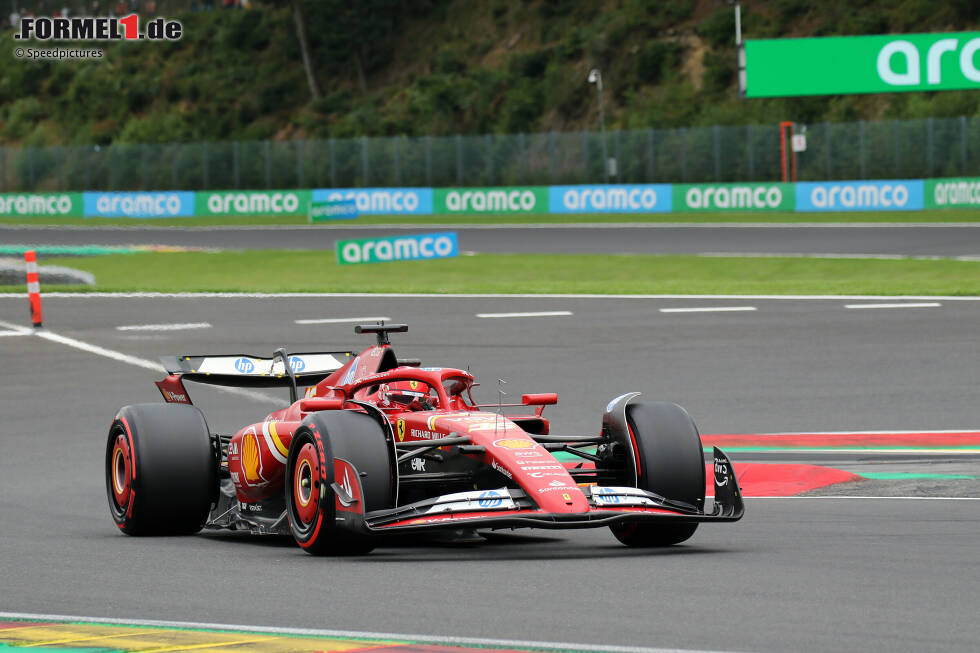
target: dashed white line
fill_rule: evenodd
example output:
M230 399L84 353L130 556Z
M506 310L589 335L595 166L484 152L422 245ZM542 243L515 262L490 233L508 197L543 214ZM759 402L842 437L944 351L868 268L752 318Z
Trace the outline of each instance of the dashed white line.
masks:
M211 324L207 322L201 322L197 323L152 324L132 325L123 325L115 327L117 331L171 331L212 328Z
M282 299L305 298L311 299L348 298L367 298L372 299L389 298L458 299L588 299L621 300L678 299L697 301L708 300L773 300L796 301L875 300L941 300L947 302L980 302L980 295L963 296L905 295L898 296L870 295L765 295L737 294L645 294L529 293L349 293L309 292L277 293L271 292L50 292L43 295L47 298L76 299L158 299L165 298L188 299ZM0 298L24 299L26 294L22 292L0 292Z
M918 303L905 302L901 303L849 304L843 306L847 309L865 309L888 308L918 308L939 307L943 305L938 302L920 302Z
M724 307L690 307L668 308L660 308L658 312L667 313L693 313L716 312L734 312L755 311L758 309L753 306L728 306Z
M523 312L501 313L482 313L476 314L476 318L510 318L533 317L546 317L569 316L574 314L570 311L542 311L538 312Z
M368 323L382 321L389 321L393 318L382 316L375 317L362 317L340 318L310 319L302 319L294 320L295 324L303 325L324 324L347 323Z

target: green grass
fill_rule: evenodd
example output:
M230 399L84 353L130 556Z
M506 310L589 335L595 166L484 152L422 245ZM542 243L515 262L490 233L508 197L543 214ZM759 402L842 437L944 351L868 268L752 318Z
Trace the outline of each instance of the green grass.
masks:
M731 212L623 214L537 214L431 215L427 216L381 215L362 216L354 220L338 220L324 226L350 226L389 224L414 225L422 227L445 224L485 224L670 223L846 223L864 222L885 223L907 223L980 222L980 209L935 209L921 211L804 213L796 212ZM48 218L2 217L0 224L17 225L42 225L151 227L176 227L309 224L306 216L263 215L249 216L142 219L122 218Z
M211 253L143 253L82 258L53 258L42 262L90 271L96 276L98 291L154 291L355 292L678 294L769 294L980 295L980 262L948 260L899 260L669 256L637 255L541 255L485 254L450 259L338 266L333 252L311 251L258 250ZM76 287L49 288L44 290L80 290ZM6 289L21 292L20 284Z

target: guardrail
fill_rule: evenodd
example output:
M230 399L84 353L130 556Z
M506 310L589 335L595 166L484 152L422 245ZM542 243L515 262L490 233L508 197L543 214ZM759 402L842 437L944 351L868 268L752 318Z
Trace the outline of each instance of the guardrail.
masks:
M625 213L667 213L744 211L911 211L940 208L975 208L980 205L980 178L940 178L778 183L638 184L440 188L415 187L395 188L346 188L204 191L40 193L0 193L0 217L96 217L163 218L250 215L307 215L311 202L353 200L360 215L435 215Z

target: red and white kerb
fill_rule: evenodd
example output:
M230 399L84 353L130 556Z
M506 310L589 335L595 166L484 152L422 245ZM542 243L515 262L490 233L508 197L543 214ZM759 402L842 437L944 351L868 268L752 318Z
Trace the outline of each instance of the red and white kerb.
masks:
M36 328L42 327L42 315L38 268L36 260L36 252L33 250L27 250L25 254L27 289L29 297L32 324Z

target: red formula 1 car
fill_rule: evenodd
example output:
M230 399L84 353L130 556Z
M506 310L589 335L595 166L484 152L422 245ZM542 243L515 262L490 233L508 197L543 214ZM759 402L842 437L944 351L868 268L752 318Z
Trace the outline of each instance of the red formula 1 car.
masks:
M557 403L556 394L524 394L522 404L477 405L470 394L475 378L466 370L444 367L420 367L419 361L399 360L389 343L388 333L408 331L406 325L355 326L356 333L376 333L377 343L356 356L351 352L320 352L288 355L281 349L271 358L248 356L185 356L162 359L170 375L157 384L167 403L122 407L111 424L106 451L106 484L111 516L125 534L191 534L203 528L241 530L259 534L291 534L302 548L313 554L356 554L369 552L387 535L443 529L562 528L609 527L620 541L631 546L665 546L688 540L700 523L738 521L745 510L730 460L715 447L713 510L705 512L705 467L700 436L688 413L675 404L637 402L638 393L627 393L608 402L598 435L551 435L543 407ZM202 412L191 404L183 380L244 387L289 387L293 403L230 435L211 433ZM533 407L527 414L502 414L515 406Z

